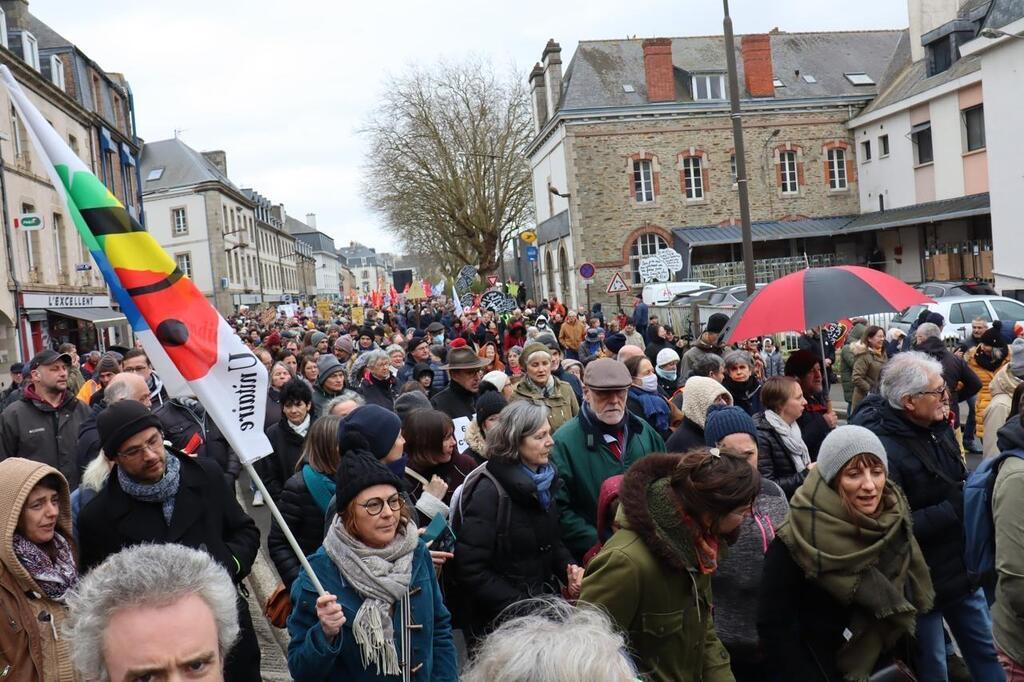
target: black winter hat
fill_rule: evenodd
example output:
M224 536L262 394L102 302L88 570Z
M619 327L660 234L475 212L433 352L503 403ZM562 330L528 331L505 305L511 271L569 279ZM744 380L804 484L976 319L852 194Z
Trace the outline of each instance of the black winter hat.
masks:
M357 449L348 452L342 457L335 476L336 488L336 508L340 514L359 493L368 488L377 485L392 485L400 492L404 490L404 482L377 460L371 452L361 449Z
M115 460L120 446L128 439L149 427L163 429L159 418L140 402L133 400L123 400L110 405L98 414L96 418L96 424L102 450L108 459Z
M487 390L480 393L476 401L476 420L478 425L482 427L488 418L501 412L508 404L506 400L500 392L496 390Z
M415 334L409 341L407 345L407 354L411 354L421 345L429 344L431 340L426 336L422 334Z
M358 334L358 338L368 337L372 340L374 339L374 332L373 328L367 325L360 328Z
M617 354L626 343L626 338L624 334L620 332L615 333L607 336L605 340L605 347L613 353Z
M998 348L1007 348L1007 343L1002 334L1002 323L998 320L994 320L992 325L979 339L979 344L984 344L991 347Z
M368 404L359 407L352 411L339 425L338 435L343 457L345 456L345 437L347 432L354 432L359 434L368 442L366 447L377 459L382 459L388 454L398 438L401 428L401 421L395 413L378 405Z
M706 326L705 331L711 333L720 333L729 321L729 316L722 313L716 313L711 315Z
M789 355L786 361L784 370L786 375L792 377L801 378L811 371L815 365L821 365L821 357L809 350L798 350Z

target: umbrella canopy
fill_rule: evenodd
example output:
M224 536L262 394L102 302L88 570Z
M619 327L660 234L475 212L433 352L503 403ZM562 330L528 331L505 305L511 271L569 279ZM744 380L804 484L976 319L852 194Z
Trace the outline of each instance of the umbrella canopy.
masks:
M847 317L884 312L898 312L912 305L935 302L933 300L895 277L869 268L857 266L838 266L823 268L809 268L786 276L771 283L746 300L731 317L719 337L727 344L739 339L780 332L806 330Z

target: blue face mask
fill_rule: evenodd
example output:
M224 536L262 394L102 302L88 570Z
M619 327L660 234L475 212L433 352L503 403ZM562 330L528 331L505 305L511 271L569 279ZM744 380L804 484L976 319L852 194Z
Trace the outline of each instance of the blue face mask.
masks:
M655 367L655 371L658 376L667 381L675 381L677 378L677 371L672 371L664 370L659 367Z
M408 456L404 453L401 458L397 460L385 463L385 465L391 472L400 477L405 475L406 464L408 460Z
M444 336L443 334L433 335L433 340L435 344L443 344L444 342Z

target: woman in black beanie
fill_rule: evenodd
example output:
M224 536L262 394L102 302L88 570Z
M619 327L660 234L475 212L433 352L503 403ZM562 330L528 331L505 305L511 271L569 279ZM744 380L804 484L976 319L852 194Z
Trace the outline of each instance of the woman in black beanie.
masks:
M497 420L501 412L508 404L502 394L487 383L482 382L480 394L476 401L476 414L466 431L465 437L468 447L464 454L470 456L478 465L486 461L486 432Z

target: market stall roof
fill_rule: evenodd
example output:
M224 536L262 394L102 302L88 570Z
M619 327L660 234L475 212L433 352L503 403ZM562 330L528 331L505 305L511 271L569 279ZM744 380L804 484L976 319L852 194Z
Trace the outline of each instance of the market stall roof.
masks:
M814 218L795 220L773 221L760 221L752 223L752 240L756 242L795 238L807 238L833 235L852 220L851 216ZM674 228L673 232L676 237L693 246L708 246L742 242L741 225L732 225Z
M95 308L46 308L48 312L66 317L90 322L96 325L109 325L127 321L127 317L123 314L110 308L99 307Z
M863 214L855 218L841 229L839 233L849 233L939 222L980 215L990 214L990 193L980 193L972 195L918 204L910 206Z

